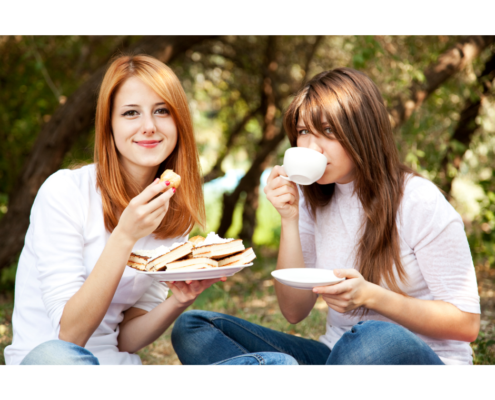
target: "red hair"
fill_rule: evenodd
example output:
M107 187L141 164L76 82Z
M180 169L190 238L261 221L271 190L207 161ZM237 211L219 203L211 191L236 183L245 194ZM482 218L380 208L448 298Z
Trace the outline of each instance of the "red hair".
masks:
M121 214L132 198L139 194L140 189L137 185L121 166L114 140L111 123L111 115L114 97L121 85L131 77L137 77L155 91L165 102L176 125L178 138L176 146L168 158L162 162L158 169L156 177L160 177L165 169L171 169L182 177L182 184L170 201L169 210L159 226L154 232L155 237L162 239L181 236L190 232L196 223L204 227L205 211L198 151L195 142L191 117L185 93L177 77L170 68L155 58L144 55L120 56L111 63L104 77L99 93L96 111L95 130L95 149L94 158L96 166L97 182L102 198L105 227L111 233L117 225Z

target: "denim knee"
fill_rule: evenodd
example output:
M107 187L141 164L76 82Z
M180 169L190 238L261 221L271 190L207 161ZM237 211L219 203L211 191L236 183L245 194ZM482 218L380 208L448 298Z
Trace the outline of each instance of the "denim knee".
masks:
M198 330L205 326L209 325L209 317L212 317L216 313L200 310L191 310L181 314L176 320L173 327L171 335L171 341L174 349L180 358L181 351L187 348L190 352L195 341L192 337Z
M232 358L215 363L214 365L299 365L295 358L289 355L283 353L273 352L260 352L258 353L250 353L233 357Z
M88 350L72 343L59 340L52 340L43 343L34 348L22 361L20 365L99 365L98 359Z
M427 344L416 335L402 326L388 322L371 320L361 322L353 326L350 331L345 333L333 348L329 358L329 363L363 365L408 365L443 364L439 358Z

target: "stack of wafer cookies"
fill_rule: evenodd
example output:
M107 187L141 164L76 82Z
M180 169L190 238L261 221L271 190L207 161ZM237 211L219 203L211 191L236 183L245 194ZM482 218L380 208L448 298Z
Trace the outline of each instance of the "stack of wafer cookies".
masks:
M242 240L226 239L221 238L212 231L206 238L200 236L196 236L183 243L176 243L169 248L162 246L154 250L137 250L132 252L127 265L138 270L150 272L165 271L185 271L207 269L222 267L240 266L248 264L254 260L256 256L252 248L245 249Z

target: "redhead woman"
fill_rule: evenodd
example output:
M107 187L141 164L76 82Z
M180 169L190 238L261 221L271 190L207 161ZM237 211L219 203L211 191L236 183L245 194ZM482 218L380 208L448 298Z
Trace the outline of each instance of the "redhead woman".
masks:
M13 344L5 349L6 364L141 364L137 351L157 339L196 298L201 292L219 279L170 283L166 286L125 266L132 249L150 249L185 241L194 224L203 224L205 215L199 163L186 96L176 76L170 68L150 56L125 56L115 59L108 69L101 85L96 112L96 131L94 164L73 170L61 170L51 175L41 187L32 208L29 227L17 271L13 320ZM172 169L182 177L181 188L164 191L169 182L159 182L158 178L165 169ZM174 295L167 299L168 287Z
M473 364L469 342L476 340L480 325L480 309L475 272L461 217L447 201L435 185L400 163L384 101L375 84L364 74L346 67L319 73L297 93L285 114L284 125L291 145L315 150L328 158L324 175L315 184L299 187L281 177L287 175L282 167L274 166L265 188L266 196L281 216L282 229L277 269L296 268L314 268L329 269L346 280L332 286L317 287L310 291L300 290L274 282L281 312L290 323L295 324L306 319L320 295L329 307L325 334L317 341L277 332L233 317L211 312L191 311L183 314L176 322L172 336L173 345L182 363L205 364L230 359L230 363L242 363L252 352L278 352L290 355L301 364Z

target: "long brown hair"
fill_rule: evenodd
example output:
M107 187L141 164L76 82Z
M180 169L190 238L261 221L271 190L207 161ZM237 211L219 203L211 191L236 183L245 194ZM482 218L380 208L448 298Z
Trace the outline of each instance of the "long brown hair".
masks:
M95 150L94 157L97 174L97 184L102 196L104 219L106 229L111 232L115 229L121 213L129 203L141 190L121 166L113 135L111 123L111 115L115 93L127 79L134 76L139 78L151 88L164 100L177 128L177 144L170 156L159 166L156 177L160 176L165 169L171 169L182 177L182 184L170 201L169 210L159 226L154 232L155 237L160 239L176 237L190 232L195 224L204 225L205 213L199 158L195 142L191 117L185 93L177 77L170 68L155 58L144 55L118 56L110 65L101 84L96 111L95 132Z
M396 280L397 276L402 283L407 279L400 256L400 240L396 220L408 174L419 175L413 170L400 163L398 151L394 141L391 125L383 99L377 87L364 73L348 68L340 68L320 73L308 82L296 95L284 116L284 125L292 147L297 146L297 122L300 117L311 132L318 132L325 135L321 122L324 114L333 133L355 164L354 190L362 204L365 214L356 256L357 268L367 281L378 284L383 280L391 290L402 294ZM315 219L317 209L328 204L333 196L335 184L321 185L316 183L302 188L310 213ZM398 276L394 275L394 262Z

